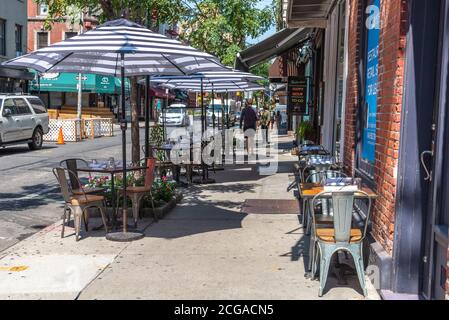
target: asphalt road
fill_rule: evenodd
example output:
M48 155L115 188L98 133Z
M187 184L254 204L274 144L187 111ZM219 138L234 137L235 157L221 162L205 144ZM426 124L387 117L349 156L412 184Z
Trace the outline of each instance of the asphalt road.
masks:
M121 160L121 133L116 129L114 137L107 137L75 143L69 143L59 146L54 143L45 143L42 150L34 151L29 151L27 145L10 146L0 150L0 251L35 233L60 219L62 212L62 198L55 178L52 173L52 168L57 167L62 159L75 158L106 160L111 156ZM130 133L128 129L128 145L130 141ZM127 151L131 150L130 144ZM143 137L143 130L140 136Z

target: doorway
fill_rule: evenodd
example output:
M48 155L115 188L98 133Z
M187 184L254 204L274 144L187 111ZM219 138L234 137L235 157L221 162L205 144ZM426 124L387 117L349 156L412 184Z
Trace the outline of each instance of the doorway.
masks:
M449 0L444 0L441 7L440 40L438 71L437 76L436 96L437 100L434 109L433 139L431 150L423 154L423 167L426 174L426 179L430 184L428 213L426 224L423 281L423 296L428 299L445 299L446 292L445 288L447 277L448 231L449 217ZM426 162L425 158L426 155L432 159ZM431 163L431 169L427 168L427 163Z

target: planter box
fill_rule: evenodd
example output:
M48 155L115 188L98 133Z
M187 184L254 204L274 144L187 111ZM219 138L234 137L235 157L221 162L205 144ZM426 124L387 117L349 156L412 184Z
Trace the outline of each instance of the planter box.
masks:
M141 213L144 217L147 216L154 216L154 213L155 213L157 217L162 218L174 208L175 208L177 204L181 201L183 197L181 193L176 193L174 198L169 202L165 203L161 206L155 208L155 212L152 211L154 210L150 207L150 208L145 207L141 208ZM98 211L99 210L92 210L89 214L90 217L94 217L98 218L101 217ZM133 216L131 208L130 206L128 209L128 217L130 218L134 217ZM113 211L112 207L108 207L106 209L110 216ZM123 213L119 212L118 214L119 216Z

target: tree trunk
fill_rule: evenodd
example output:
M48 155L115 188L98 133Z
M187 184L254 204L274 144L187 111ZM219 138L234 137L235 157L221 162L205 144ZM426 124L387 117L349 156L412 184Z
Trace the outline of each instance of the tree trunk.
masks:
M132 153L132 162L137 164L140 160L140 141L139 120L139 113L137 101L138 95L138 91L139 87L136 77L132 77L131 80L131 131Z

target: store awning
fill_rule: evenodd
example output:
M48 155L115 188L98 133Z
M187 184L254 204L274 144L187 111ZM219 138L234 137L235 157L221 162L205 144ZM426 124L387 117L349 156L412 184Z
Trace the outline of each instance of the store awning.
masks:
M158 88L152 87L151 87L149 91L151 97L162 98L174 99L175 97L176 96L170 93L170 91L167 95L165 89Z
M284 29L278 32L266 39L238 53L236 59L235 68L243 71L248 72L251 67L268 60L283 53L296 46L307 39L312 30L307 28L296 28L292 29Z
M53 92L78 92L79 74L75 73L43 73L38 80L36 73L31 84L30 91ZM82 91L84 92L104 94L120 94L120 80L111 76L107 76L88 74L82 74ZM129 83L126 84L129 90Z
M7 67L0 66L0 77L7 78L30 80L34 79L34 74L30 72L29 73L27 69L22 69Z
M337 2L337 0L283 0L283 17L289 28L309 27L320 28L326 28L326 25L329 14Z

